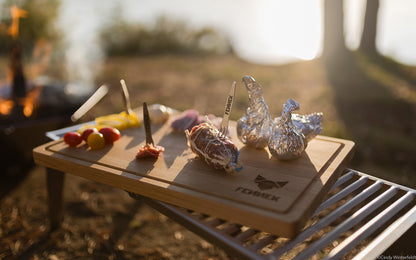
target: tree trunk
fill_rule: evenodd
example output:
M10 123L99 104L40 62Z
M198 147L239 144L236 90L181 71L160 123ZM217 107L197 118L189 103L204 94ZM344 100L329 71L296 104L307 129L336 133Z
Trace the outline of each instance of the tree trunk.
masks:
M335 59L342 55L346 52L346 49L344 37L343 0L324 0L324 25L323 46L322 57L325 59Z
M359 49L367 53L377 53L376 42L377 26L378 14L379 4L379 0L367 0L367 2L365 14L364 26Z

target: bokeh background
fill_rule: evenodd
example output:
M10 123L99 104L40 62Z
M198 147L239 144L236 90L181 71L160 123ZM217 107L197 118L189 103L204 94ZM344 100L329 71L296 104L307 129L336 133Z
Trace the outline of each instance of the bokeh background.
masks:
M324 112L323 135L353 140L356 144L355 154L348 167L412 188L416 187L416 66L415 2L410 0L359 0L233 1L182 1L138 1L24 0L20 1L0 0L0 48L1 200L0 259L24 257L33 259L110 258L187 258L196 254L202 259L227 257L221 250L197 237L141 203L132 201L124 192L67 175L65 195L68 214L61 230L48 234L44 168L34 165L30 150L46 141L44 132L72 124L70 115L102 84L109 86L109 93L76 123L86 122L98 116L122 111L124 107L119 84L121 78L125 79L134 107L144 102L162 104L181 110L196 108L200 113L221 116L227 92L234 80L239 82L231 118L236 120L243 115L248 105L247 93L240 79L245 75L253 76L263 87L264 96L273 117L279 116L285 101L291 97L301 104L300 114ZM24 87L15 88L17 82Z

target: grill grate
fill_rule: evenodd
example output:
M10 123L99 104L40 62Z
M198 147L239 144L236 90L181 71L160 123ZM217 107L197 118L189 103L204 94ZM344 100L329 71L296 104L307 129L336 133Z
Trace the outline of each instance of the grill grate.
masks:
M218 219L197 213L161 202L145 198L145 202L162 213L168 216L208 241L221 247L231 254L250 259L276 259L283 257L298 259L305 259L315 256L328 259L339 259L346 255L350 258L361 259L376 258L413 225L416 221L416 190L382 180L348 168L333 186L325 201L315 211L308 225L298 236L291 240L283 238L244 226L237 225ZM227 232L229 226L232 232Z

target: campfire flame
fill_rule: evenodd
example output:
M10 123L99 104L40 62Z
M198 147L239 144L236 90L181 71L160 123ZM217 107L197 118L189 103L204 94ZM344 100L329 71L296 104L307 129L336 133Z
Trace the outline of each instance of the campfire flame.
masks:
M0 102L0 114L6 115L10 114L12 109L14 105L14 102L11 100L5 100L1 99Z
M19 106L23 107L23 112L24 116L28 118L31 117L34 111L38 106L39 102L38 102L41 91L41 88L35 88L31 91L30 91L26 97L18 99L18 102L17 102ZM0 114L4 115L8 115L12 112L14 105L15 107L15 101L11 100L0 99Z
M30 117L33 113L34 108L36 104L36 99L39 95L39 91L31 91L28 95L20 93L18 96L14 96L12 100L6 99L0 99L0 114L4 115L8 115L13 112L13 108L17 106L23 108L22 112L26 117ZM16 41L12 50L11 58L12 56L11 68L7 75L8 80L14 82L14 77L16 73L20 73L24 80L19 82L25 85L24 75L22 70L21 57L20 58L21 52L20 47L18 41ZM12 20L11 24L7 31L7 33L14 39L18 38L19 32L19 19L27 16L27 12L25 10L21 9L14 4L10 9ZM24 85L23 88L27 88Z
M34 109L37 107L40 93L41 92L41 88L36 88L29 92L29 93L27 97L22 99L23 110L23 114L27 117L30 117L33 113Z
M23 96L18 96L11 99L4 99L0 98L0 115L9 115L14 112L14 107L21 107L21 112L27 118L31 117L38 106L42 87L36 86L30 90ZM40 39L36 44L33 53L35 63L29 67L29 73L31 78L34 78L39 75L45 70L49 63L52 50L52 47L50 43L44 39ZM14 5L10 9L12 20L11 25L7 28L7 32L13 39L17 39L19 34L19 19L27 17L28 12ZM14 73L18 73L16 70L16 62L19 62L22 69L22 65L19 57L12 57L12 65L10 70L7 74L7 81L13 82ZM18 40L15 41L15 49L19 43Z
M27 15L27 11L24 10L19 8L15 5L13 5L10 9L11 14L12 18L12 22L11 25L8 30L8 34L12 36L13 39L16 39L19 34L19 19L21 18L25 18Z

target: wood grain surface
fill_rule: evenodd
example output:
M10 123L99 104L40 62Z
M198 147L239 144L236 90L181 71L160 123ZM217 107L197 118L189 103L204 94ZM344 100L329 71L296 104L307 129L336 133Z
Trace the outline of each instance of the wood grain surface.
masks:
M165 152L157 159L136 160L135 156L139 146L145 143L144 127L123 130L121 140L100 150L91 150L84 144L77 148L69 147L61 140L48 143L34 149L35 162L41 165L73 174L176 205L267 231L279 235L290 237L295 235L319 203L339 174L350 155L354 145L351 141L321 136L310 141L306 150L301 157L295 160L283 162L271 157L267 149L259 150L245 147L235 136L235 122L230 122L232 130L231 138L240 151L239 160L243 166L242 170L234 174L228 174L223 171L213 169L193 154L187 145L185 135L171 131L170 121L163 125L152 125L154 143L165 147Z

